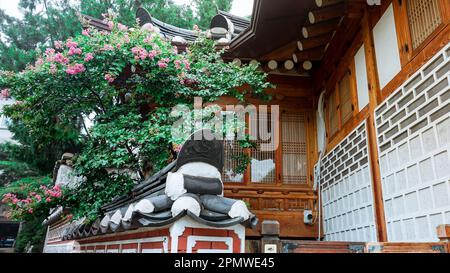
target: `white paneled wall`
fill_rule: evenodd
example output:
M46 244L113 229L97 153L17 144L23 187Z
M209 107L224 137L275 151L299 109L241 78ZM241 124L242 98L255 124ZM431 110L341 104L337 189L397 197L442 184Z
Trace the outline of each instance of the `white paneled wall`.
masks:
M365 54L365 48L363 44L356 54L354 58L355 62L356 78L357 89L358 103L358 110L360 111L366 107L369 103L369 92L368 85L367 70Z
M400 56L397 44L397 37L393 7L392 3L375 26L373 30L374 42L378 72L381 88L385 87L401 69Z
M321 176L321 192L323 208L324 232L326 241L342 241L371 242L376 241L376 232L374 215L372 183L371 173L369 165L368 144L367 140L366 123L364 122L351 133L335 148L322 159Z
M383 187L383 195L388 233L388 240L393 242L406 241L437 241L436 226L442 224L450 224L450 89L449 85L450 79L450 43L408 80L376 109L376 122L380 165Z

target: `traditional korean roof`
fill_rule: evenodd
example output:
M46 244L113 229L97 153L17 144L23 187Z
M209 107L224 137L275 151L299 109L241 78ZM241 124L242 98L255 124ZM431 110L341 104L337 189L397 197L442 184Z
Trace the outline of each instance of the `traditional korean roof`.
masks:
M312 0L308 1L288 0L267 1L259 0L254 0L253 13L250 19L219 10L211 20L210 29L206 30L206 34L213 39L218 40L218 47L228 47L222 58L227 61L233 61L239 65L243 63L252 63L260 65L262 69L271 74L282 74L296 76L310 76L323 74L324 69L327 75L335 66L333 56L340 56L359 29L359 23L365 5L364 1L341 0L331 1ZM197 34L193 31L176 27L153 18L145 9L139 8L136 16L141 19L141 24L150 23L158 28L161 34L171 39L173 44L184 50L186 43L180 45L179 40L189 43L195 40ZM92 26L104 30L105 25L97 20L92 20Z
M132 191L125 195L116 197L112 202L102 207L104 214L92 223L80 222L67 228L63 233L63 240L75 239L113 232L117 232L145 227L165 227L186 216L201 224L212 227L219 228L231 227L240 224L247 227L255 227L258 221L255 215L248 211L247 206L243 201L231 199L221 196L223 192L223 184L219 177L223 167L223 142L219 140L209 140L196 138L212 132L208 130L200 130L189 137L183 145L177 159L158 172L135 187Z
M168 39L172 40L176 37L180 37L189 42L194 42L197 37L196 31L181 28L165 23L151 16L149 12L143 8L138 8L135 16L139 19L139 23L141 27L149 23L157 27L162 35Z
M199 217L188 211L185 211L173 217L170 207L160 211L152 213L144 213L136 209L136 205L142 200L164 195L165 185L168 173L176 169L177 162L176 160L146 180L135 187L129 194L117 197L110 203L103 207L104 215L92 223L80 222L71 226L63 232L63 240L70 240L110 233L136 229L140 227L165 227L170 225L183 217L188 216L198 223L213 227L219 228L230 227L239 224L248 227L255 227L258 221L254 216L246 220L241 217L232 218L225 214L202 209Z
M238 16L224 11L219 10L218 13L219 16L222 16L226 18L233 24L234 28L233 34L233 38L235 38L239 35L250 26L251 20L247 18ZM210 26L213 27L213 25Z

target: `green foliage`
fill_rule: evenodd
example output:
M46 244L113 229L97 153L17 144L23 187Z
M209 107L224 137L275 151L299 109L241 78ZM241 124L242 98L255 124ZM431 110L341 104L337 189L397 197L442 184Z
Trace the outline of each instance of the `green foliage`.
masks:
M194 0L194 2L197 8L197 12L199 15L197 23L200 28L204 29L208 29L210 26L210 20L217 14L217 10L228 11L231 9L232 5L232 1L228 0Z
M37 217L29 221L22 224L22 228L16 239L15 246L15 251L20 253L26 251L28 246L34 246L30 252L41 253L43 249L47 227L41 223L45 220L45 217Z
M12 181L16 181L23 178L28 177L32 177L40 175L37 171L31 168L25 163L13 161L0 161L0 186L6 186ZM0 187L0 198L3 194L4 188Z
M44 185L49 186L53 183L52 179L50 177L40 176L27 176L29 177L24 177L9 183L0 188L0 197L1 197L8 193L14 193L19 196L24 197L30 192L37 190L40 186ZM21 165L20 163L14 162L10 162L14 164Z
M177 5L171 0L83 0L79 1L61 0L20 0L18 5L23 14L21 19L9 16L4 11L0 9L0 31L3 35L4 40L0 38L0 70L19 71L25 68L26 64L34 61L39 52L52 45L55 41L63 40L81 33L81 25L78 15L82 14L101 19L103 14L110 10L118 14L118 21L126 25L133 25L135 21L135 10L140 6L146 8L152 16L164 22L183 28L192 28L196 23L203 29L208 29L210 20L216 13L216 4L221 9L227 11L231 8L231 1L225 0L194 0L197 11L194 15L193 5Z
M173 157L172 145L180 140L173 138L171 129L177 118L170 115L173 107L182 104L191 110L194 97L201 97L204 102L212 102L223 96L236 97L244 103L247 97L268 98L263 91L271 86L266 82L266 75L253 65L239 67L221 60L222 51L216 51L215 42L201 35L187 53L179 52L166 40L157 34L136 27L128 29L115 20L108 22L113 28L111 33L99 32L93 29L66 41L40 55L34 66L30 66L22 72L7 76L2 85L11 89L10 93L19 102L9 107L5 107L5 114L13 120L12 130L16 133L16 139L34 154L38 151L61 151L70 148L79 154L74 160L76 173L84 179L77 188L68 190L64 195L63 205L72 208L75 217L86 216L93 220L98 214L101 207L119 195L128 193L135 184L165 166ZM93 126L89 129L86 123L86 116L92 117ZM45 155L52 159L56 154ZM243 145L251 145L247 141Z

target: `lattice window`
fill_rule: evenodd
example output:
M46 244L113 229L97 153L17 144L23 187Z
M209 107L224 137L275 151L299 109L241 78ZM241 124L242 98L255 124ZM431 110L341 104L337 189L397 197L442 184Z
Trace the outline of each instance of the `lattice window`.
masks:
M337 114L336 92L337 91L333 91L328 100L328 108L329 128L329 137L333 136L338 130L338 129L339 123L338 125L339 118Z
M353 113L352 99L351 88L351 75L349 70L344 76L342 80L339 83L339 95L340 107L339 105L341 116L341 123L343 124L349 120L352 117Z
M283 166L282 171L283 183L288 184L302 184L307 182L307 169L306 136L305 115L300 113L283 113L281 120L281 134L282 142Z
M267 145L271 143L271 140L262 140L260 136L257 137L256 144L257 145L256 149L252 149L251 156L251 182L258 183L263 183L268 184L276 182L276 178L275 149L267 151L263 151L261 148L262 143ZM259 115L256 119L251 115L250 121L250 125L251 131L255 132L259 132L259 129L270 133L274 124L272 123L270 112L266 115Z
M440 13L439 0L407 0L407 7L411 37L414 50L415 49L422 44L427 37L442 23L442 18Z
M244 152L244 150L239 146L238 136L237 132L242 132L245 128L245 120L240 122L235 112L231 111L222 111L223 120L225 128L224 141L224 167L222 173L222 182L236 183L243 182L244 174L242 173L237 173L237 169L242 163L240 159Z
M224 168L222 174L222 182L243 182L244 175L236 173L236 169L241 163L238 157L243 154L243 150L240 146L237 140L224 140Z

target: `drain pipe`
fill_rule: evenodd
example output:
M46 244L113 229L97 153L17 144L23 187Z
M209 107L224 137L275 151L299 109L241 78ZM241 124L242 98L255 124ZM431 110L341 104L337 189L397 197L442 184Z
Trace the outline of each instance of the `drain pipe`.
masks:
M323 91L319 97L316 122L317 122L318 145L319 153L319 157L317 167L315 171L313 190L317 190L318 196L318 205L317 203L318 211L318 236L317 241L321 241L321 210L322 212L321 203L321 182L320 184L321 176L321 165L322 159L324 155L326 147L326 133L324 111L324 107L325 91Z

